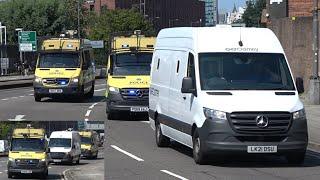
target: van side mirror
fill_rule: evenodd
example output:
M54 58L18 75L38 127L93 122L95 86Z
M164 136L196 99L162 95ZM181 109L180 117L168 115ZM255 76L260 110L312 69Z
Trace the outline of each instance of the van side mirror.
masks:
M297 77L296 80L296 84L297 90L299 94L304 93L304 83L302 78L301 77Z
M193 81L194 80L190 77L184 77L182 82L182 86L181 91L183 93L195 93L196 91Z

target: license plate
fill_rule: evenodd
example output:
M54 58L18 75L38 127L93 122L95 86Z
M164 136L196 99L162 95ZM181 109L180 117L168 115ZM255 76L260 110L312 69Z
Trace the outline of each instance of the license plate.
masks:
M61 160L53 160L53 162L61 162Z
M21 170L21 173L26 174L31 174L32 172L32 170Z
M250 153L276 153L277 151L277 146L248 146L247 148L247 152Z
M49 93L62 93L64 91L61 89L49 89Z
M131 107L130 111L133 112L148 112L149 108L148 110L148 107Z

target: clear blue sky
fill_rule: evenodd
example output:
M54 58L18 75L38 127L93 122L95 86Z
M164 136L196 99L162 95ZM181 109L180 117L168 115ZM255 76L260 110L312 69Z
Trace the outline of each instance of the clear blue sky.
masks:
M234 3L235 3L237 8L240 6L244 6L245 4L245 0L218 0L219 12L227 12L232 11L233 7L234 7Z

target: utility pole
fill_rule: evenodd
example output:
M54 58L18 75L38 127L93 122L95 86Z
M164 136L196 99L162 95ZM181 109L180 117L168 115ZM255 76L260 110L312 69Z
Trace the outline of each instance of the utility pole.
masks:
M77 13L78 27L78 37L80 40L81 35L80 37L80 0L78 0L77 7Z
M313 13L313 64L313 68L312 75L310 79L309 98L310 103L315 105L319 105L320 103L320 81L318 73L319 69L319 23L318 11L319 9L318 4L319 0L313 0L313 8L314 6Z

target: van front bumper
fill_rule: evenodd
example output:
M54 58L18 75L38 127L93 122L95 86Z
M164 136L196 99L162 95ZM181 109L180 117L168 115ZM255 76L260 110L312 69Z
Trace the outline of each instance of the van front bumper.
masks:
M238 133L233 130L228 120L222 121L215 121L211 119L207 119L202 127L198 129L200 140L201 138L201 145L204 152L208 154L212 153L216 154L219 153L223 154L228 153L232 154L237 153L248 153L248 146L277 146L277 152L275 153L280 155L290 153L294 153L305 152L307 148L308 143L308 139L307 122L305 118L301 119L293 120L290 128L286 133L278 134L277 133L271 134L250 134Z
M24 171L25 170L29 170L33 172L31 173L43 173L47 171L48 167L47 162L39 162L38 165L34 166L25 166L17 165L15 162L9 161L7 167L8 172L11 173L20 173Z
M78 84L69 84L68 86L54 87L43 86L43 85L38 83L34 83L34 93L40 95L40 96L49 97L63 95L77 95L81 93L81 89ZM51 93L50 94L49 89L61 89L62 91L62 93Z
M146 109L149 105L148 97L145 97L133 99L125 99L118 93L109 93L107 98L106 99L106 113L123 111L127 112L131 112L132 107L146 107ZM146 114L149 111L145 111Z
M90 157L94 154L93 153L91 150L85 149L81 149L81 156L84 157Z

